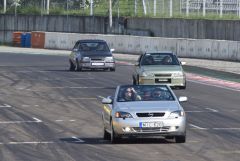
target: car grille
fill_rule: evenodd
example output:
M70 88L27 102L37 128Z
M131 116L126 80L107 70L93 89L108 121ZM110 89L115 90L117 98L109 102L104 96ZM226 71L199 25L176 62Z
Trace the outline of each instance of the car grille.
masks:
M91 58L92 61L103 61L105 59L103 58Z
M155 77L171 77L173 75L171 74L155 74Z
M166 126L164 127L147 127L143 128L137 127L133 127L133 130L137 132L168 132L168 131L170 128L170 126Z
M162 112L160 113L137 113L135 114L139 117L162 117L166 114Z

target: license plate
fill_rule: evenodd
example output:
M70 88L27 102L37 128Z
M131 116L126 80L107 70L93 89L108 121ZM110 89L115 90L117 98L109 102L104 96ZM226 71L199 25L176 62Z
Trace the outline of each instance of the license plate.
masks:
M105 64L103 63L96 62L92 63L92 66L103 66Z
M167 79L157 79L157 81L162 82L167 82L169 80Z
M151 127L163 127L163 122L140 122L139 124L140 128Z

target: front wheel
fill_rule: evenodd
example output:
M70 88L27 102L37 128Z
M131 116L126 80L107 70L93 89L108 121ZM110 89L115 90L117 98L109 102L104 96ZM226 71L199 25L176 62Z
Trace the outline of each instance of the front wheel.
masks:
M114 144L119 142L120 138L119 136L116 136L118 135L114 132L113 123L111 123L111 143Z
M70 66L69 69L70 71L74 71L76 67L75 66L73 62L69 59Z
M82 67L80 65L78 60L76 60L76 70L78 71L82 71Z
M114 68L110 68L110 71L115 71L117 69Z
M136 80L134 76L132 76L132 84L135 85L137 84Z
M184 135L180 135L182 136L175 136L175 142L178 143L185 143L186 141L186 136Z
M105 140L109 140L110 138L110 134L107 132L105 127L103 127L103 139Z

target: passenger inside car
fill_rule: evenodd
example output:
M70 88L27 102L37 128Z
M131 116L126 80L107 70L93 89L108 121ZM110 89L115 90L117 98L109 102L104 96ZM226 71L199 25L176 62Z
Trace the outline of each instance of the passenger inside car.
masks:
M134 101L141 100L141 96L137 94L137 93L133 87L128 87L130 88L126 88L122 95L122 98L118 101Z
M156 88L152 93L152 98L155 100L160 100L164 98L164 95L162 91L160 90L162 89Z
M167 65L171 65L172 63L172 58L168 55L164 57L162 61L162 64Z
M152 56L146 56L144 60L143 58L143 65L154 65L154 60Z

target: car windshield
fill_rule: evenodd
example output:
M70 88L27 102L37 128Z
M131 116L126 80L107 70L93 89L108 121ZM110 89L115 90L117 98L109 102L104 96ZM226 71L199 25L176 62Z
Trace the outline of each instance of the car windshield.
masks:
M104 42L81 42L79 46L79 50L82 51L109 51L109 49L106 43Z
M171 53L148 53L144 55L141 60L141 65L180 65L180 64L176 56Z
M175 100L171 92L166 86L160 85L129 85L127 86L121 86L118 93L117 100L119 102L140 101L173 101Z

